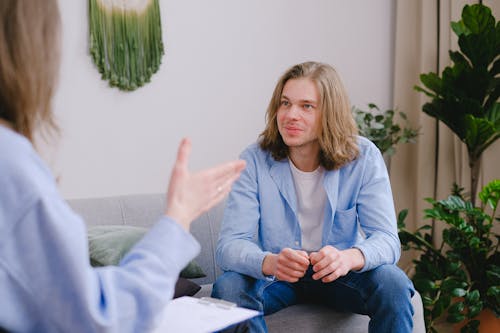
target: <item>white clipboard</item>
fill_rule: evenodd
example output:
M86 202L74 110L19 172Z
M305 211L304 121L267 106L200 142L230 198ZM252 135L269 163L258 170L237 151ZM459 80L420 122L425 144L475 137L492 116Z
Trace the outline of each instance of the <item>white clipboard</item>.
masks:
M217 331L242 321L253 317L260 314L258 311L238 307L233 303L208 297L198 298L185 296L171 300L167 306L160 320L160 324L154 331L154 333L207 333Z

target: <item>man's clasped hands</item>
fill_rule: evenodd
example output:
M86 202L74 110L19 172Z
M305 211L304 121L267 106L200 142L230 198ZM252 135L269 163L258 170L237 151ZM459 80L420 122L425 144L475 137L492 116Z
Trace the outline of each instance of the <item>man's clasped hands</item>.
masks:
M325 283L331 282L353 270L360 270L364 265L364 257L361 251L356 248L352 248L344 250L340 250L332 246L328 245L315 252L309 252L289 248L285 248L278 254L270 254L266 256L263 262L263 271L264 275L273 275L277 280L286 281L292 283L296 282L305 275L311 265L314 273L311 277L315 280L320 280Z

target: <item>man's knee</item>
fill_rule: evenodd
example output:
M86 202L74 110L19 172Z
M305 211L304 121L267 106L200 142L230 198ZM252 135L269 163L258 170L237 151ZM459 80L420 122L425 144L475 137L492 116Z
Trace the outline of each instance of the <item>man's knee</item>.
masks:
M377 268L374 272L374 278L376 282L378 291L381 295L380 296L388 300L392 299L397 300L400 305L403 302L411 303L411 298L414 293L414 288L411 281L401 269L394 265L384 265Z
M234 272L225 272L219 277L213 285L212 294L213 297L220 298L233 301L239 298L241 293L249 289L249 283L248 278L244 275Z
M379 267L380 269L378 273L380 276L379 281L385 284L389 287L400 289L413 289L413 285L411 281L403 271L398 267L394 265L384 265Z
M223 299L235 303L239 306L252 309L263 312L263 303L260 296L258 293L258 280L255 279L249 276L233 272L226 272L217 279L213 286L212 293L212 297Z

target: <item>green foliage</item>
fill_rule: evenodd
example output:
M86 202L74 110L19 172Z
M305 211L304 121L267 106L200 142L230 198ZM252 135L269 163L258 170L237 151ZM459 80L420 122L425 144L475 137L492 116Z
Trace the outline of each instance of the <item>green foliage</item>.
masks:
M404 222L407 212L403 211L398 218L399 235L404 249L417 251L420 255L414 262L415 266L414 285L422 295L426 324L429 332L437 332L433 325L435 320L446 313L448 322L467 322L460 332L477 332L480 322L472 319L486 306L500 316L500 256L498 251L500 236L494 230L500 220L495 214L500 198L500 179L491 182L478 194L483 206L475 208L476 192L481 154L500 137L500 104L498 100L500 93L500 23L496 22L488 7L478 4L464 7L460 21L450 23L458 39L459 51L448 51L452 64L444 69L441 75L432 72L419 76L424 87L415 86L416 90L425 93L431 100L422 107L424 112L447 125L467 147L471 171L470 188L471 192L470 201L464 199L463 188L455 184L451 196L444 200L426 199L432 207L424 211L425 218L434 220L431 224L422 226L414 232L406 231ZM436 244L434 237L441 230L441 244Z
M472 319L485 307L492 309L496 314L500 316L500 255L498 250L500 235L494 232L500 220L495 214L500 198L500 180L494 180L482 189L479 196L484 208L476 207L469 201L465 200L461 188L455 185L450 196L444 200L425 199L433 206L425 210L425 218L434 219L435 224L425 225L414 232L406 230L404 222L408 210L403 210L398 217L399 236L404 250L414 249L419 253L420 257L413 261L415 265L415 274L412 279L416 288L422 295L426 324L429 331L435 331L433 325L435 320L447 312L447 320L454 323L468 321L461 332L477 332L479 322ZM431 237L442 228L442 243L436 246Z
M395 153L395 146L400 143L414 143L419 131L410 127L405 113L392 110L381 111L376 104L368 104L369 111L364 111L353 107L353 112L360 134L370 140L379 148L382 153L391 156ZM402 127L396 123L394 118L397 113L404 122L404 127Z
M500 104L498 100L500 93L500 31L500 25L492 15L489 8L480 4L470 6L466 4L463 9L461 21L451 23L451 27L458 37L459 51L449 51L449 55L453 63L444 69L441 76L432 72L419 76L424 88L416 86L416 90L424 93L431 98L430 102L423 105L423 111L447 125L467 146L469 158L469 164L472 169L471 178L471 187L472 199L474 203L479 169L476 165L483 151L500 137Z

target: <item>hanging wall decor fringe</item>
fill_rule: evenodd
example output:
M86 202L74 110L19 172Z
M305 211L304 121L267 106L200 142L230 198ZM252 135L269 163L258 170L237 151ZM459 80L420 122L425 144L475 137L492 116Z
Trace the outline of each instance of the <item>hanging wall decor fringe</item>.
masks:
M108 80L111 86L115 86L122 90L132 91L150 81L151 76L159 69L164 51L162 36L159 0L89 0L89 14L90 54L104 80Z

